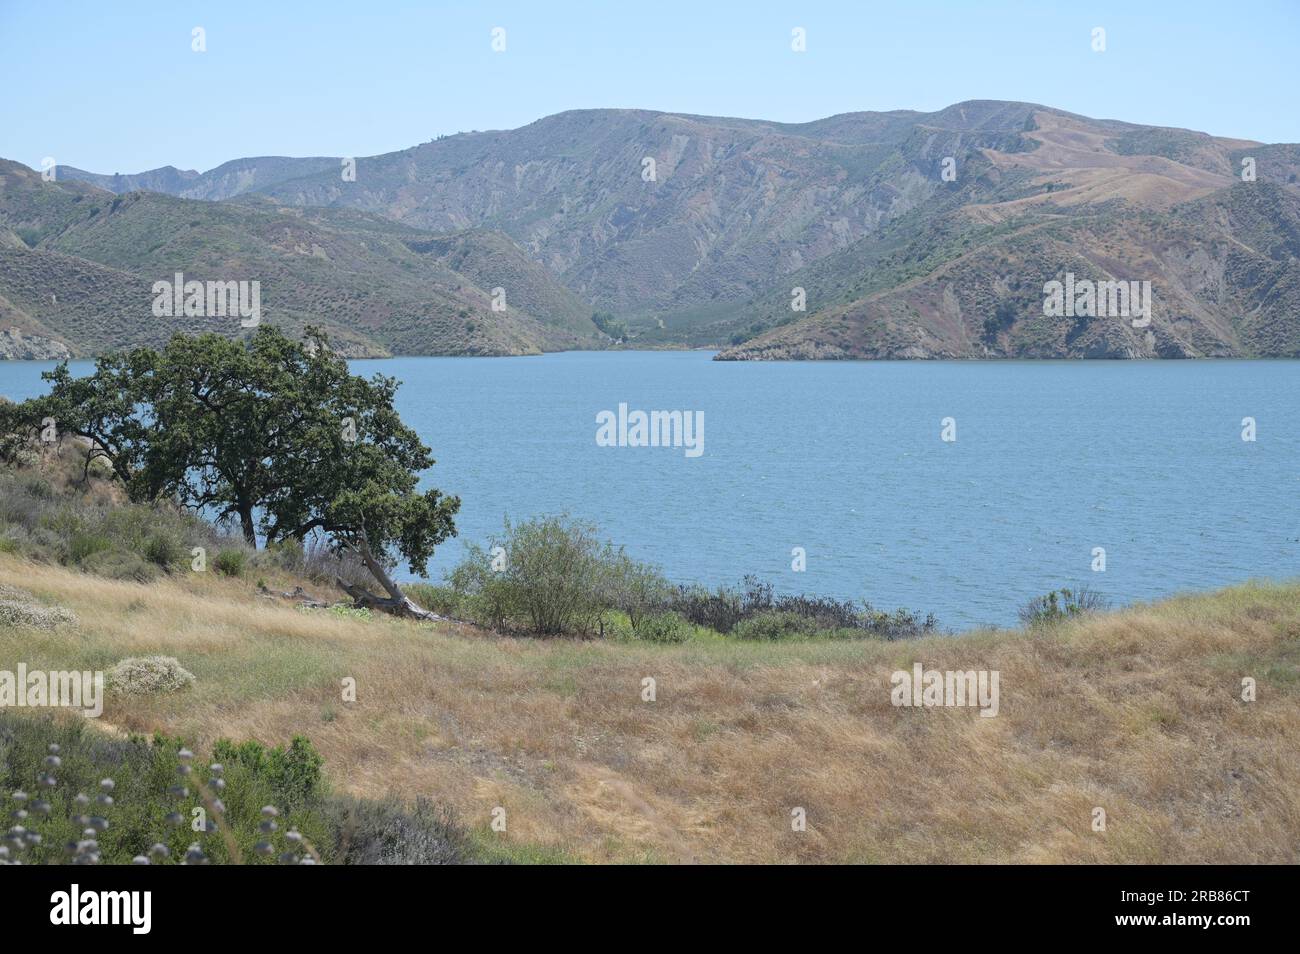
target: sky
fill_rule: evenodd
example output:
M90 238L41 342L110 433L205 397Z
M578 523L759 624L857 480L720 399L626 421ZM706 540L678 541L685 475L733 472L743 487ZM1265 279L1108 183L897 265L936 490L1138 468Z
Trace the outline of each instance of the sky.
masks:
M266 155L359 157L393 151L459 131L514 128L568 108L636 108L800 122L848 111L897 108L931 111L967 99L1027 100L1087 115L1273 142L1300 142L1300 0L1256 0L1252 2L944 2L819 2L815 0L722 2L553 0L511 3L452 0L293 3L247 2L0 0L0 155L39 168L45 158L98 173L137 172L166 165L203 171L235 157ZM805 30L806 50L791 49L794 29ZM1094 28L1104 28L1105 50L1094 51ZM194 51L194 28L202 28L206 50ZM504 50L492 49L496 28L504 29Z

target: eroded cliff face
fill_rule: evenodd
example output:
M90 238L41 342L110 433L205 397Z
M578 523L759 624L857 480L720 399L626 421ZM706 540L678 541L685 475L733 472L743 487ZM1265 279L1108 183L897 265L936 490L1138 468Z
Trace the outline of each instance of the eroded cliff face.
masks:
M66 360L74 356L68 347L56 339L24 333L18 328L0 328L0 360Z

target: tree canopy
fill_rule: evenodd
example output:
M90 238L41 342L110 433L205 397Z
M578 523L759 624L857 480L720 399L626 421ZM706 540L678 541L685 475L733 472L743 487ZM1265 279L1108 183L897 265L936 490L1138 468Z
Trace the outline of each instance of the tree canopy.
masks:
M345 586L358 601L408 615L423 613L404 595L387 570L396 554L416 573L423 573L436 546L454 534L459 500L434 489L418 491L420 474L434 464L430 451L392 406L399 382L380 374L368 379L351 374L344 359L330 350L325 334L310 328L304 341L294 341L272 326L263 325L245 342L213 334L174 337L160 352L146 347L100 357L91 376L74 379L65 362L43 376L51 383L50 393L4 409L0 426L10 441L54 434L80 436L91 448L87 461L102 457L134 501L166 499L237 524L248 543L256 548L259 532L269 542L323 533L336 550L356 553L388 594L384 599Z

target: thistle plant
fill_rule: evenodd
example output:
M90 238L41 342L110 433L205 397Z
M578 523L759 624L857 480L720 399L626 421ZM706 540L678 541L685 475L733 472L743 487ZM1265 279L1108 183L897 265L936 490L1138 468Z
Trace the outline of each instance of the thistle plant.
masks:
M193 769L193 752L183 747L177 752L176 781L166 792L179 803L176 810L167 813L161 821L175 830L186 822L182 810L194 796L204 811L203 834L220 833L229 863L243 864L245 859L221 796L226 787L223 764L215 762L208 766L206 782ZM101 837L109 828L116 784L112 778L102 778L94 798L81 791L71 798L70 820L80 834L65 845L67 863L92 866L101 862ZM51 802L41 797L34 799L25 791L18 790L10 794L9 826L0 841L0 864L20 864L30 860L31 850L42 843L42 834L32 829L39 821L51 818ZM279 811L273 804L262 807L258 830L261 836L254 849L256 853L284 864L320 864L322 859L311 842L294 827L279 835ZM62 766L59 745L50 743L37 782L38 790L54 791L60 783L56 773ZM162 840L154 843L145 854L134 855L130 863L142 866L172 863L173 853ZM189 865L209 864L212 859L197 840L174 863Z

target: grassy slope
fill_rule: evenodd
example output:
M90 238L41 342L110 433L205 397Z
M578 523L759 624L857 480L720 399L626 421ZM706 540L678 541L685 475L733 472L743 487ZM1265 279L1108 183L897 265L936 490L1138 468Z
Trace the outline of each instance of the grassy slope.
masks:
M318 744L335 788L367 796L393 791L445 800L483 832L493 806L509 812L501 849L522 858L557 849L586 860L968 862L1295 862L1300 820L1300 585L1249 585L1097 617L1036 635L1003 631L904 643L745 645L729 642L649 646L507 639L466 628L312 614L258 598L250 583L197 574L147 586L109 581L0 554L0 579L76 611L81 623L54 633L0 628L0 668L104 668L128 654L174 654L199 680L192 692L145 701L109 700L101 729L176 732L203 744L221 735L280 743L301 732ZM973 710L897 709L889 705L889 673L916 660L937 669L991 668L1001 671L1001 714L985 720ZM808 832L792 833L788 814L794 805L808 809ZM357 678L358 703L339 702L339 679ZM1259 680L1259 702L1239 701L1242 676ZM644 676L657 679L658 702L639 700ZM1108 832L1091 832L1093 806L1107 809Z

